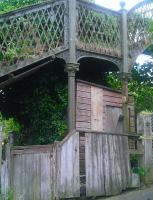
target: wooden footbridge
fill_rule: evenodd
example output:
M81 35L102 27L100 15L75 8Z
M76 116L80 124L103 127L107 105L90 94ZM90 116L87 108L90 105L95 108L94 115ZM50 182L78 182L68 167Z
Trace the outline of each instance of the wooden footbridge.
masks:
M20 74L26 73L29 69L40 66L43 63L48 62L56 57L64 59L67 66L67 70L71 81L74 82L75 73L78 69L79 65L78 62L80 58L87 57L92 57L110 61L116 64L124 78L128 76L133 65L138 55L144 51L152 42L153 38L152 33L153 24L152 20L153 16L153 4L151 0L146 0L136 6L128 12L124 8L124 4L123 2L121 11L117 12L80 0L52 0L37 5L31 6L5 14L0 16L0 68L1 86L6 84L20 77ZM73 92L71 91L70 103L74 102ZM74 89L73 84L69 84L73 87L68 89L73 90ZM72 104L70 107L74 107Z
M127 188L129 183L130 170L129 169L129 160L128 137L132 138L134 145L137 140L137 136L134 131L130 137L128 119L128 114L129 102L127 85L131 70L137 58L153 41L153 0L144 0L129 11L125 10L123 1L121 4L121 10L116 12L82 0L51 0L40 4L24 8L8 13L0 15L0 86L1 88L8 84L41 67L55 59L55 57L65 61L65 68L68 73L69 107L69 131L76 134L69 135L61 144L53 146L42 147L38 146L31 150L32 147L23 148L18 147L9 152L12 157L12 161L8 160L5 164L7 169L8 163L15 167L10 179L10 184L15 188L16 192L24 192L25 196L23 199L31 199L30 192L36 200L40 199L47 200L51 197L64 198L78 197L83 194L87 196L106 195L116 194ZM98 86L79 81L76 93L76 82L75 77L76 73L79 69L80 60L86 58L90 60L91 58L108 61L117 66L122 76L123 82L123 90L122 95ZM101 121L97 121L99 116L107 115L102 109L100 115L95 114L96 105L101 105L100 101L105 103L105 110L107 107L111 121L111 113L116 112L120 122L121 106L123 110L124 127L117 133L101 129L96 128L102 126ZM82 129L76 131L77 126L76 107L78 104L82 106L86 105L89 115L83 116L88 118L88 131L83 124ZM31 170L30 165L36 170L25 172L27 178L20 180L18 174L26 171L26 166ZM26 173L31 174L38 179L33 184L33 188L29 188L30 181L29 177ZM45 170L39 180L38 174L33 174L40 171L42 166ZM107 99L107 95L113 99L110 105L106 105ZM25 180L27 185L18 190ZM43 192L39 195L39 188L40 184ZM32 159L27 155L32 153L40 155L32 155ZM18 182L18 189L12 177ZM45 177L49 177L46 184L44 181ZM115 104L117 108L113 109ZM80 108L79 115L82 112ZM46 157L43 157L44 152ZM34 185L38 186L36 189Z

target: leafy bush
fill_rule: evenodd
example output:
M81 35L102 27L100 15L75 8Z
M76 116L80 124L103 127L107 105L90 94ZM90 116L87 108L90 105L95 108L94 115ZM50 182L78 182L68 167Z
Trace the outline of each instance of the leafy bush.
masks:
M133 168L132 171L134 173L139 174L140 177L142 177L146 175L148 171L148 170L142 167L135 167L137 168Z
M3 115L6 119L10 119L6 122L9 124L9 128L5 128L7 133L10 128L18 132L15 136L15 145L21 145L44 144L52 143L55 141L59 141L63 139L67 133L67 106L68 102L67 79L67 75L64 71L64 63L62 62L56 61L52 64L50 64L43 69L32 75L15 84L5 88L0 93L0 105Z
M10 132L20 133L21 129L21 125L13 118L5 119L0 112L0 126L4 127L3 128L3 133L5 138L6 137L8 136Z
M0 3L0 14L1 14L14 10L30 5L34 5L34 4L46 1L47 0L1 0Z

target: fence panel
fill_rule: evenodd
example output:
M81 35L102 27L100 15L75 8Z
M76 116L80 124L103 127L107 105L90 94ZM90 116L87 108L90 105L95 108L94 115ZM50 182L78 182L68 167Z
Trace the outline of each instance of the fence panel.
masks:
M97 134L93 133L87 133L86 136L86 147L85 151L86 157L86 188L87 196L101 196L114 195L119 193L123 190L124 190L129 186L130 182L130 171L129 160L128 143L128 139L126 136L106 135L98 133Z

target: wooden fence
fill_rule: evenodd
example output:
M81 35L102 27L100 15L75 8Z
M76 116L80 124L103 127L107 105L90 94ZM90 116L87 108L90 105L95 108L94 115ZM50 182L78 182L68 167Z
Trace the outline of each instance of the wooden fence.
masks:
M149 172L146 175L146 183L153 183L153 141L152 124L152 115L150 114L146 114L140 114L137 119L137 123L138 133L142 135L142 141L143 147L142 147L144 152L142 156L142 160L141 165Z
M56 198L60 197L62 198L66 197L68 198L73 197L77 197L80 195L79 170L79 134L75 132L75 134L68 136L63 142L52 145L38 146L14 147L13 146L9 152L9 147L7 147L7 154L2 166L2 191L5 195L10 187L14 194L14 200L24 199L25 200L49 200L56 197Z
M2 166L2 191L5 195L10 188L13 191L15 200L23 199L24 200L49 200L55 198L68 198L84 196L90 197L93 196L107 196L117 194L128 187L130 183L130 172L128 152L128 137L119 135L118 136L104 133L102 133L76 132L66 137L63 142L54 144L55 145L17 147L7 148L6 154Z
M13 147L7 146L3 160L2 169L2 190L5 195L9 187L13 191L15 200L21 199L26 200L49 200L55 198L71 198L83 196L89 197L98 196L108 196L118 194L129 187L131 178L130 169L128 135L123 134L122 97L121 92L112 90L105 87L99 86L94 84L90 84L86 82L78 81L77 83L76 98L76 131L69 135L61 142L56 143L52 145L38 146ZM129 108L129 119L133 122L133 105L131 104ZM131 122L131 129L133 125Z

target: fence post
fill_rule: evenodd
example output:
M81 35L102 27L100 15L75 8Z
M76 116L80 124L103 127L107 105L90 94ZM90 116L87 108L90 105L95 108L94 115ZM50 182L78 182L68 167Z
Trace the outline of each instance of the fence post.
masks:
M144 124L144 128L145 144L145 166L146 166L150 167L152 158L152 150L151 152L152 148L152 144L151 135L152 135L151 130L151 123L149 115L148 117L145 117Z
M68 119L69 133L75 129L76 128L75 125L76 109L76 102L75 97L76 87L75 83L76 83L75 77L76 73L79 69L79 63L77 63L76 56L76 36L77 28L76 30L77 10L77 4L76 0L68 0L69 10L69 58L68 58L66 67L65 71L69 72L68 73Z
M7 154L8 168L8 176L9 180L7 181L9 181L8 186L10 190L12 186L12 172L13 166L11 154L11 147L13 146L14 142L14 136L13 132L10 132L9 135L8 139L9 139L7 147Z
M143 134L143 146L144 152L143 157L141 161L141 166L144 167L147 172L144 180L146 184L148 183L152 183L153 181L153 173L152 156L152 133L151 118L151 114L144 114L146 115L140 114L137 119L138 119L137 122L138 133Z
M0 195L2 191L1 192L2 186L1 188L2 184L1 186L2 176L1 178L2 172L2 126L0 126Z
M128 83L130 78L130 74L128 68L128 34L127 14L127 10L125 8L125 2L123 1L121 1L121 24L122 42L122 52L123 56L122 65L121 75L122 79L122 83L123 107L123 116L124 114L123 129L124 133L129 133L129 127L128 110Z

